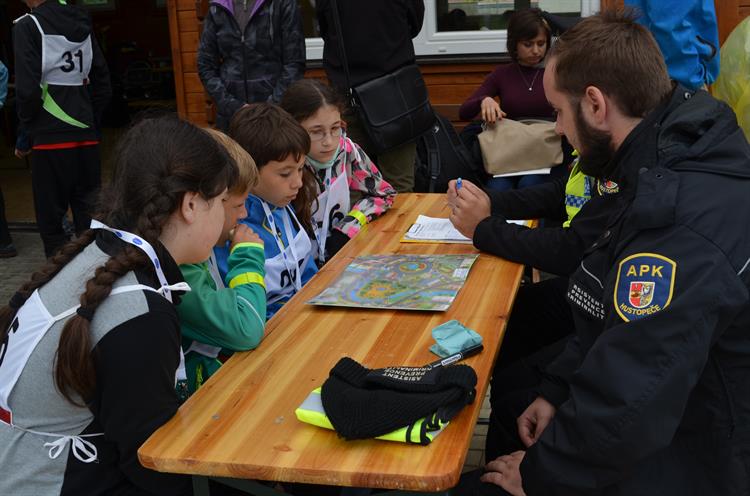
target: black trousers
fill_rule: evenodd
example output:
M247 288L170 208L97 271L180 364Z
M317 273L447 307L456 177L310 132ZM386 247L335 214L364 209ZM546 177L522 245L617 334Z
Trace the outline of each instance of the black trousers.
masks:
M12 243L12 241L9 230L6 218L5 212L5 208L4 197L2 192L2 188L0 188L0 248L6 247Z
M531 355L515 362L495 372L493 379L493 389L500 380L504 386L501 394L495 397L491 404L492 410L486 443L485 460L490 462L499 456L526 449L518 435L516 420L537 397L536 390L542 378L541 372L546 364L553 360L564 348L567 338L563 338ZM509 496L508 492L496 485L479 481L484 470L478 469L462 475L458 485L450 491L452 496Z
M510 317L492 376L490 402L492 410L486 441L485 459L489 461L497 457L523 448L517 435L515 420L535 397L534 390L541 380L543 368L561 352L569 335L574 331L573 316L566 299L568 280L564 278L553 278L534 284L522 286L519 290Z
M69 240L62 226L63 216L71 209L76 233L80 233L89 227L92 212L101 180L100 154L98 145L52 150L34 150L32 154L32 186L37 225L44 245L45 255L50 257Z

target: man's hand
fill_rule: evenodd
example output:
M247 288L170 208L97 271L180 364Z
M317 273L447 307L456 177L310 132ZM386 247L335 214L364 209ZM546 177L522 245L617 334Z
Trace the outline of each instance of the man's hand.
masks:
M450 220L456 229L462 234L472 240L477 226L480 222L491 215L490 199L484 191L469 181L463 180L461 188L456 188L456 180L449 181L447 196L447 202L451 210Z
M509 455L502 456L488 463L485 467L486 473L482 475L481 480L487 483L491 483L499 486L509 493L514 496L526 496L522 486L522 480L520 472L520 465L525 455L525 451L517 451Z
M484 121L490 124L493 124L497 121L502 120L502 118L506 116L506 112L502 111L498 103L491 97L485 97L481 103L481 116Z
M556 413L555 407L541 396L539 396L531 404L517 419L518 431L520 438L526 447L532 446L539 438Z
M15 148L15 156L20 159L22 159L29 155L31 153L31 149L27 150L21 150L17 148Z
M244 224L238 224L230 233L230 252L237 243L258 243L263 245L263 241L251 228Z

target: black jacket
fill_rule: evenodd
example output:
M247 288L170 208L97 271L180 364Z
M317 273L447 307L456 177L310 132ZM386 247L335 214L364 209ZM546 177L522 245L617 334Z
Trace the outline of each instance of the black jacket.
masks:
M205 19L197 57L198 74L207 91L215 101L217 109L217 127L226 130L232 117L245 103L262 102L278 103L289 85L303 76L305 68L305 42L299 5L295 0L257 0L251 18L242 30L233 13L233 2L229 0L213 0Z
M616 194L600 194L597 188L593 188L591 199L586 203L572 220L569 227L531 228L506 222L506 219L532 219L536 218L565 219L565 190L567 176L533 187L500 192L488 191L491 203L492 215L479 223L475 231L473 241L475 246L479 249L514 262L532 266L541 270L561 276L568 276L578 267L584 251L603 231L615 201Z
M398 69L415 61L415 56L412 40L421 30L424 14L424 0L337 0L337 4L352 86L362 83ZM324 41L323 64L327 75L333 86L343 91L347 89L343 66L341 61L339 43L333 18L333 10L330 0L317 0L316 10L321 36Z
M528 450L520 469L527 495L750 495L750 241L750 148L729 107L702 91L693 95L678 86L669 100L654 111L631 132L616 154L612 178L621 185L620 205L600 238L587 250L579 268L570 278L568 297L575 317L576 333L558 359L548 369L549 374L539 392L559 408L538 442Z
M82 128L61 121L42 108L41 70L42 62L41 36L33 20L27 16L17 22L14 29L14 39L16 98L20 129L31 137L31 145L93 140L98 140L97 128L104 110L111 96L111 84L106 63L93 33L91 21L87 12L77 6L63 5L56 1L47 1L32 11L46 34L65 36L68 40L76 42L82 41L91 34L92 38L93 59L88 79L90 84L82 86L69 86L49 85L49 94L63 111L88 127Z

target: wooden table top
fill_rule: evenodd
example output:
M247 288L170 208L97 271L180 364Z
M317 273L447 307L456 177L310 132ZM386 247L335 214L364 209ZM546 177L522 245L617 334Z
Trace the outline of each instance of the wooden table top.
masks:
M458 481L503 332L524 267L484 253L477 258L461 291L447 312L399 311L315 306L304 303L334 281L355 256L378 254L463 254L479 252L471 245L399 243L400 238L420 213L436 217L448 217L444 194L399 194L392 209L353 239L291 300L267 324L265 338L256 350L236 354L139 449L140 463L157 471L228 477L426 491L439 491L453 486ZM342 356L349 356L370 368L398 365L420 366L437 358L429 352L432 328L453 318L484 336L484 352L465 360L478 374L477 400L459 413L431 445L422 446L376 440L344 441L333 432L297 421L294 411L314 388L323 384L333 366Z

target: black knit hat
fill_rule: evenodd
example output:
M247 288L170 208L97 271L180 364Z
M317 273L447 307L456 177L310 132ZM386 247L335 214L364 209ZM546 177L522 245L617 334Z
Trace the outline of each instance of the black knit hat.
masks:
M334 428L343 437L350 440L377 437L409 425L422 418L433 416L435 421L448 421L466 405L474 401L477 378L473 369L465 364L443 367L390 367L382 369L370 370L348 357L344 357L332 369L329 377L322 386L321 397L324 409Z

